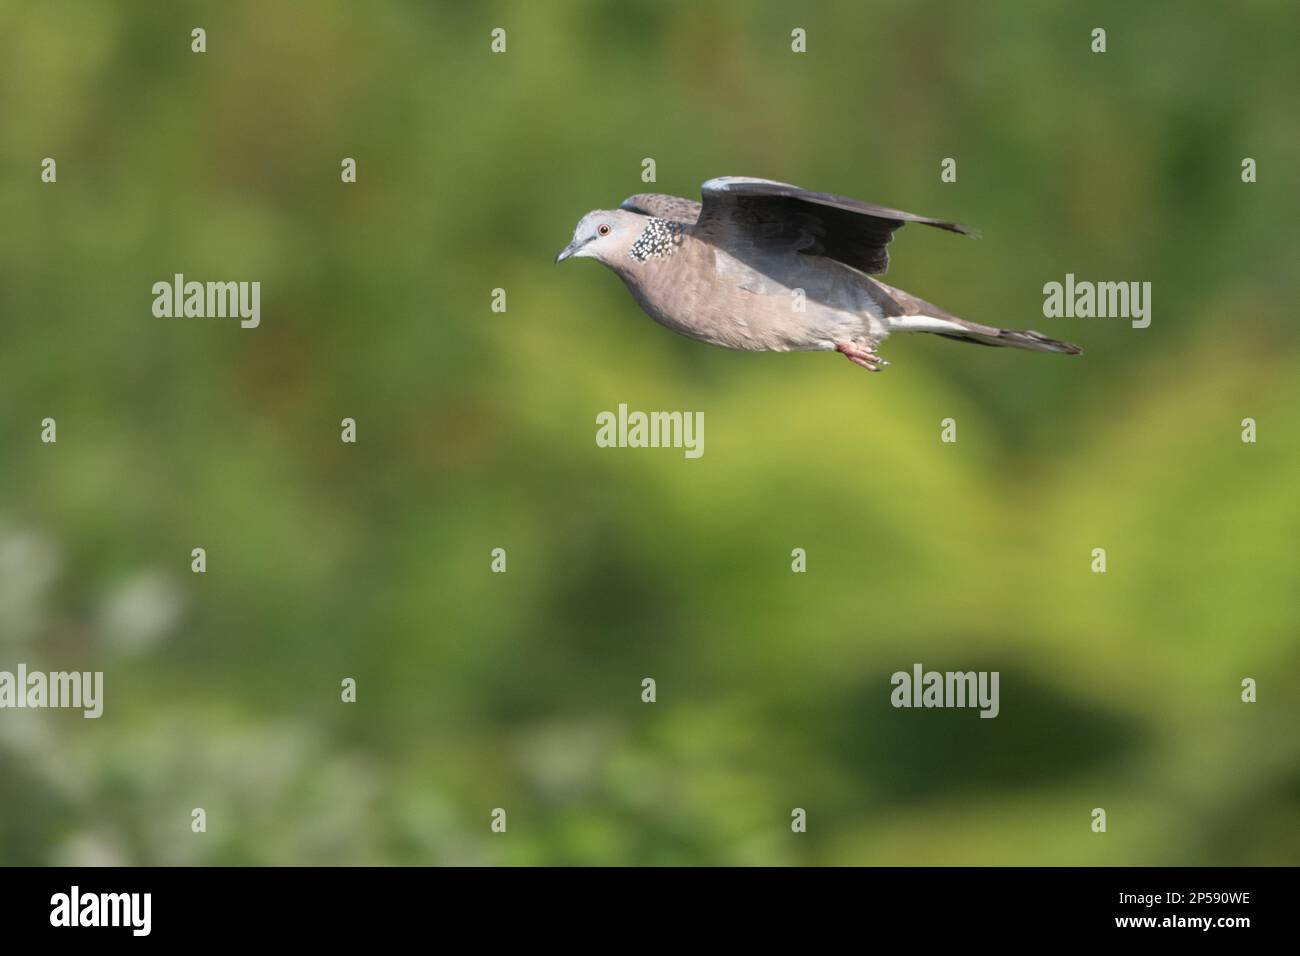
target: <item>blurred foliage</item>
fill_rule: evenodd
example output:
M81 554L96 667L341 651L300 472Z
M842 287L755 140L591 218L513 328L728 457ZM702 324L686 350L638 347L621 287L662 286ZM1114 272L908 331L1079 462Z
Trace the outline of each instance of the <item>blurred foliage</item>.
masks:
M0 1L0 420L0 665L105 670L105 718L70 712L0 712L0 863L1294 864L1300 856L1300 607L1297 279L1296 5L1277 2L1146 4L659 2L464 3ZM691 196L712 175L761 175L972 223L981 242L913 229L899 233L889 281L972 319L1079 341L1078 361L906 336L886 344L893 368L875 377L832 355L751 355L708 348L670 334L640 313L615 278L591 263L551 265L580 215L638 191L642 157L656 158L660 190ZM1001 671L1001 716L891 709L888 676L914 664ZM596 448L593 416L618 405L706 412L706 455ZM152 317L150 285L173 275L262 281L262 325ZM1067 274L1153 283L1153 324L1041 318L1042 286ZM489 550L508 548L508 574L488 574ZM341 157L358 159L359 183L339 183ZM1238 701L1243 676L1259 680L1259 704ZM1091 548L1108 548L1108 574L1089 573ZM939 443L939 420L958 419L959 443ZM343 416L360 423L355 447L337 439ZM339 703L341 677L358 679L358 703ZM1088 830L1093 806L1110 813L1104 838ZM38 181L44 156L58 159L58 185ZM38 442L44 417L58 419L58 445ZM494 26L508 29L508 53L488 53ZM789 573L794 546L808 549L809 573ZM508 314L488 311L493 287L508 289ZM1242 157L1259 160L1259 183L1240 182ZM190 834L190 809L208 810L208 833ZM658 703L639 702L642 677L658 679ZM789 832L794 806L809 811L808 834ZM508 809L509 833L488 833L496 806ZM939 182L944 156L958 158L958 183ZM188 572L194 546L208 550L207 574ZM808 30L808 53L790 53L792 27ZM190 53L192 27L207 29L208 53ZM1259 421L1258 444L1238 439L1245 416ZM1108 29L1108 53L1088 51L1097 25Z

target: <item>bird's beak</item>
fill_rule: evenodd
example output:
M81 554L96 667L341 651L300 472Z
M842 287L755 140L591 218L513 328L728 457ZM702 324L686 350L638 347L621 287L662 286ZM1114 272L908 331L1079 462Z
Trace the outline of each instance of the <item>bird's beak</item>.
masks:
M557 256L555 260L557 264L573 256L578 249L586 243L575 240L569 243Z

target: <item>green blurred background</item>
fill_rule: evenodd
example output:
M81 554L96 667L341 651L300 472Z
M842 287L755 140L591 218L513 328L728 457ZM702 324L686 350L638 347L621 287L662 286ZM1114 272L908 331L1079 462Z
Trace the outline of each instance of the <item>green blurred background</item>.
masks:
M2 2L0 26L0 666L105 671L105 714L0 711L0 863L455 864L1293 864L1300 860L1300 553L1296 185L1300 15L1289 0L1232 4L786 3ZM593 263L551 264L581 214L640 191L641 159L657 160L657 190L691 196L713 175L760 175L974 224L981 242L913 228L898 234L888 281L975 321L1040 331L1084 345L1082 359L969 347L923 335L890 340L886 374L870 376L837 356L728 353L672 335L641 314L614 276ZM913 665L1001 671L1001 715L891 709L889 675ZM173 275L262 281L262 324L153 318L151 284ZM705 411L706 455L596 448L594 416L618 406ZM1043 283L1079 279L1152 281L1153 322L1042 318ZM340 183L341 158L357 158L359 183ZM1242 677L1259 681L1259 703L1239 701ZM488 573L494 547L508 549L508 573ZM357 444L339 442L341 418L358 420ZM358 680L358 703L340 703L341 678ZM1242 157L1259 161L1258 184L1241 183ZM58 420L58 444L40 443L42 418ZM1108 573L1090 573L1092 548L1108 549ZM489 832L492 808L508 810L508 833ZM944 417L958 420L958 444L939 442ZM1108 833L1090 832L1092 807L1108 810ZM208 833L190 833L191 808L207 810ZM808 810L808 833L791 833L791 808ZM45 156L58 160L57 185L39 182ZM808 550L808 573L790 573L793 547ZM1089 52L1095 26L1108 29L1108 53ZM507 29L507 53L488 51L492 28ZM958 182L940 182L942 158L958 159ZM207 29L207 54L189 51L194 26ZM1258 420L1258 443L1240 441L1242 418ZM792 28L807 30L808 53L790 52ZM190 549L202 546L209 571L190 573ZM507 289L508 313L489 311L494 287ZM658 703L639 700L645 676L658 680Z

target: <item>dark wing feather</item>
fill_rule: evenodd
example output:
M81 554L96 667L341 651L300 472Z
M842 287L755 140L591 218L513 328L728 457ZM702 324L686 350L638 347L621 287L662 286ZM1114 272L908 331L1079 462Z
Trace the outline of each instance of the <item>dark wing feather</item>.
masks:
M701 203L689 199L663 194L644 193L629 197L620 204L620 208L652 217L665 219L693 225L698 218L701 210Z
M889 260L887 247L895 231L908 222L915 222L966 235L977 235L971 229L955 223L933 219L840 196L806 190L784 183L744 177L723 177L707 181L702 187L703 207L697 226L697 234L723 244L738 243L772 248L782 246L797 252L834 259L861 271L873 274L885 273Z

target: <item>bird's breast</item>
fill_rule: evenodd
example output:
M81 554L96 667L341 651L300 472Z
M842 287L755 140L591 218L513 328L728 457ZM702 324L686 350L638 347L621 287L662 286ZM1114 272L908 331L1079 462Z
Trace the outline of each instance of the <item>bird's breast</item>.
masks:
M829 260L793 255L771 261L726 250L690 239L670 258L644 263L619 272L633 296L647 314L666 327L694 339L729 348L756 351L815 350L833 348L836 343L873 337L863 295L855 272L828 267Z

